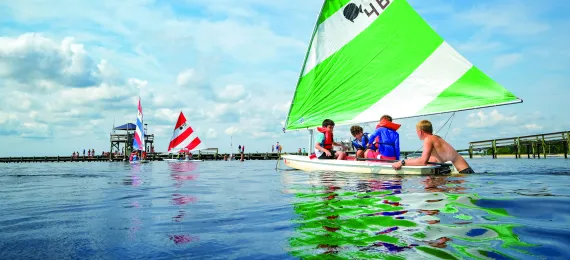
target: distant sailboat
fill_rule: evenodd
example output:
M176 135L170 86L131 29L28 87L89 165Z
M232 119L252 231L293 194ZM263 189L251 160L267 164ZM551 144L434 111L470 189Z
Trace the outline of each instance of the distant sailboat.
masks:
M182 111L181 111L173 131L173 134L169 144L168 151L169 152L173 151L178 152L191 152L200 150L205 149L203 144L197 134L193 129L188 123ZM164 161L194 161L192 162L203 161L186 158L180 158L178 159L167 159Z
M133 146L134 150L139 151L145 152L145 135L143 125L143 115L140 96L139 98L138 103L138 111L137 116L136 127L134 135ZM134 161L131 155L128 160L132 163L146 163L149 161L148 160L140 158L140 157Z

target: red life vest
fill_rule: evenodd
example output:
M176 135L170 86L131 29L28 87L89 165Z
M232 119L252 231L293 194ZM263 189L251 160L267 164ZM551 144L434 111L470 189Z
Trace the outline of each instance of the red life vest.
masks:
M377 124L376 129L380 128L381 127L385 127L392 130L397 131L400 127L402 125L394 123L385 119L383 119ZM380 143L380 139L378 135L374 140L376 149L378 149L379 143Z
M332 150L333 148L333 133L327 130L329 129L321 127L320 127L316 127L319 132L324 133L325 137L323 144L322 142L321 145L322 147L328 150Z

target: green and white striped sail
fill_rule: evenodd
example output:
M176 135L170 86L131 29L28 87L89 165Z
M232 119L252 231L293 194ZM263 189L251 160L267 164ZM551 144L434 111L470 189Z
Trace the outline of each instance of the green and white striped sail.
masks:
M320 126L323 120L327 118L334 120L336 124L346 124L378 121L382 114L389 114L394 118L402 118L520 102L522 101L474 66L439 36L405 0L325 0L312 37L285 126L286 130Z

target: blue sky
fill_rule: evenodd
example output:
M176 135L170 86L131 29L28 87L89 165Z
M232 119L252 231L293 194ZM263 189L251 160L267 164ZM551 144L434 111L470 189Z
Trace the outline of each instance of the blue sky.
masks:
M244 0L238 2L227 0L208 1L204 0L154 1L150 0L100 1L0 1L0 115L0 156L51 155L67 155L74 151L92 148L99 152L109 150L109 134L114 122L118 124L136 121L136 96L141 95L145 119L151 133L156 135L156 151L166 151L178 113L182 110L207 147L218 147L223 152L228 152L231 135L235 146L242 143L249 152L265 152L278 140L288 152L308 145L307 131L281 132L313 27L322 1L278 1ZM570 37L567 32L570 20L564 12L570 8L570 2L549 0L540 2L503 0L479 1L408 0L412 5L437 32L469 60L523 100L522 104L456 113L446 138L459 149L467 147L469 141L547 132L570 130L570 119L563 111L565 98L569 97L570 67ZM416 150L421 144L415 135L414 126L420 117L400 121L402 150ZM451 114L427 117L437 130ZM336 137L349 137L348 127L336 127ZM440 134L446 135L446 127Z

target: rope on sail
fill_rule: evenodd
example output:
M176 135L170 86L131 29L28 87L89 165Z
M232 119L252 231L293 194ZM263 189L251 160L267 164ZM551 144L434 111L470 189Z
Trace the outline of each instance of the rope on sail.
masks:
M454 118L455 112L453 112L453 113L447 120L434 134L434 135L438 133L451 119L451 122L453 121L452 119ZM412 153L413 154L414 154L423 148L423 143L417 150ZM448 127L448 130L444 137L444 140L447 135L450 129L451 125L451 123L450 123Z

